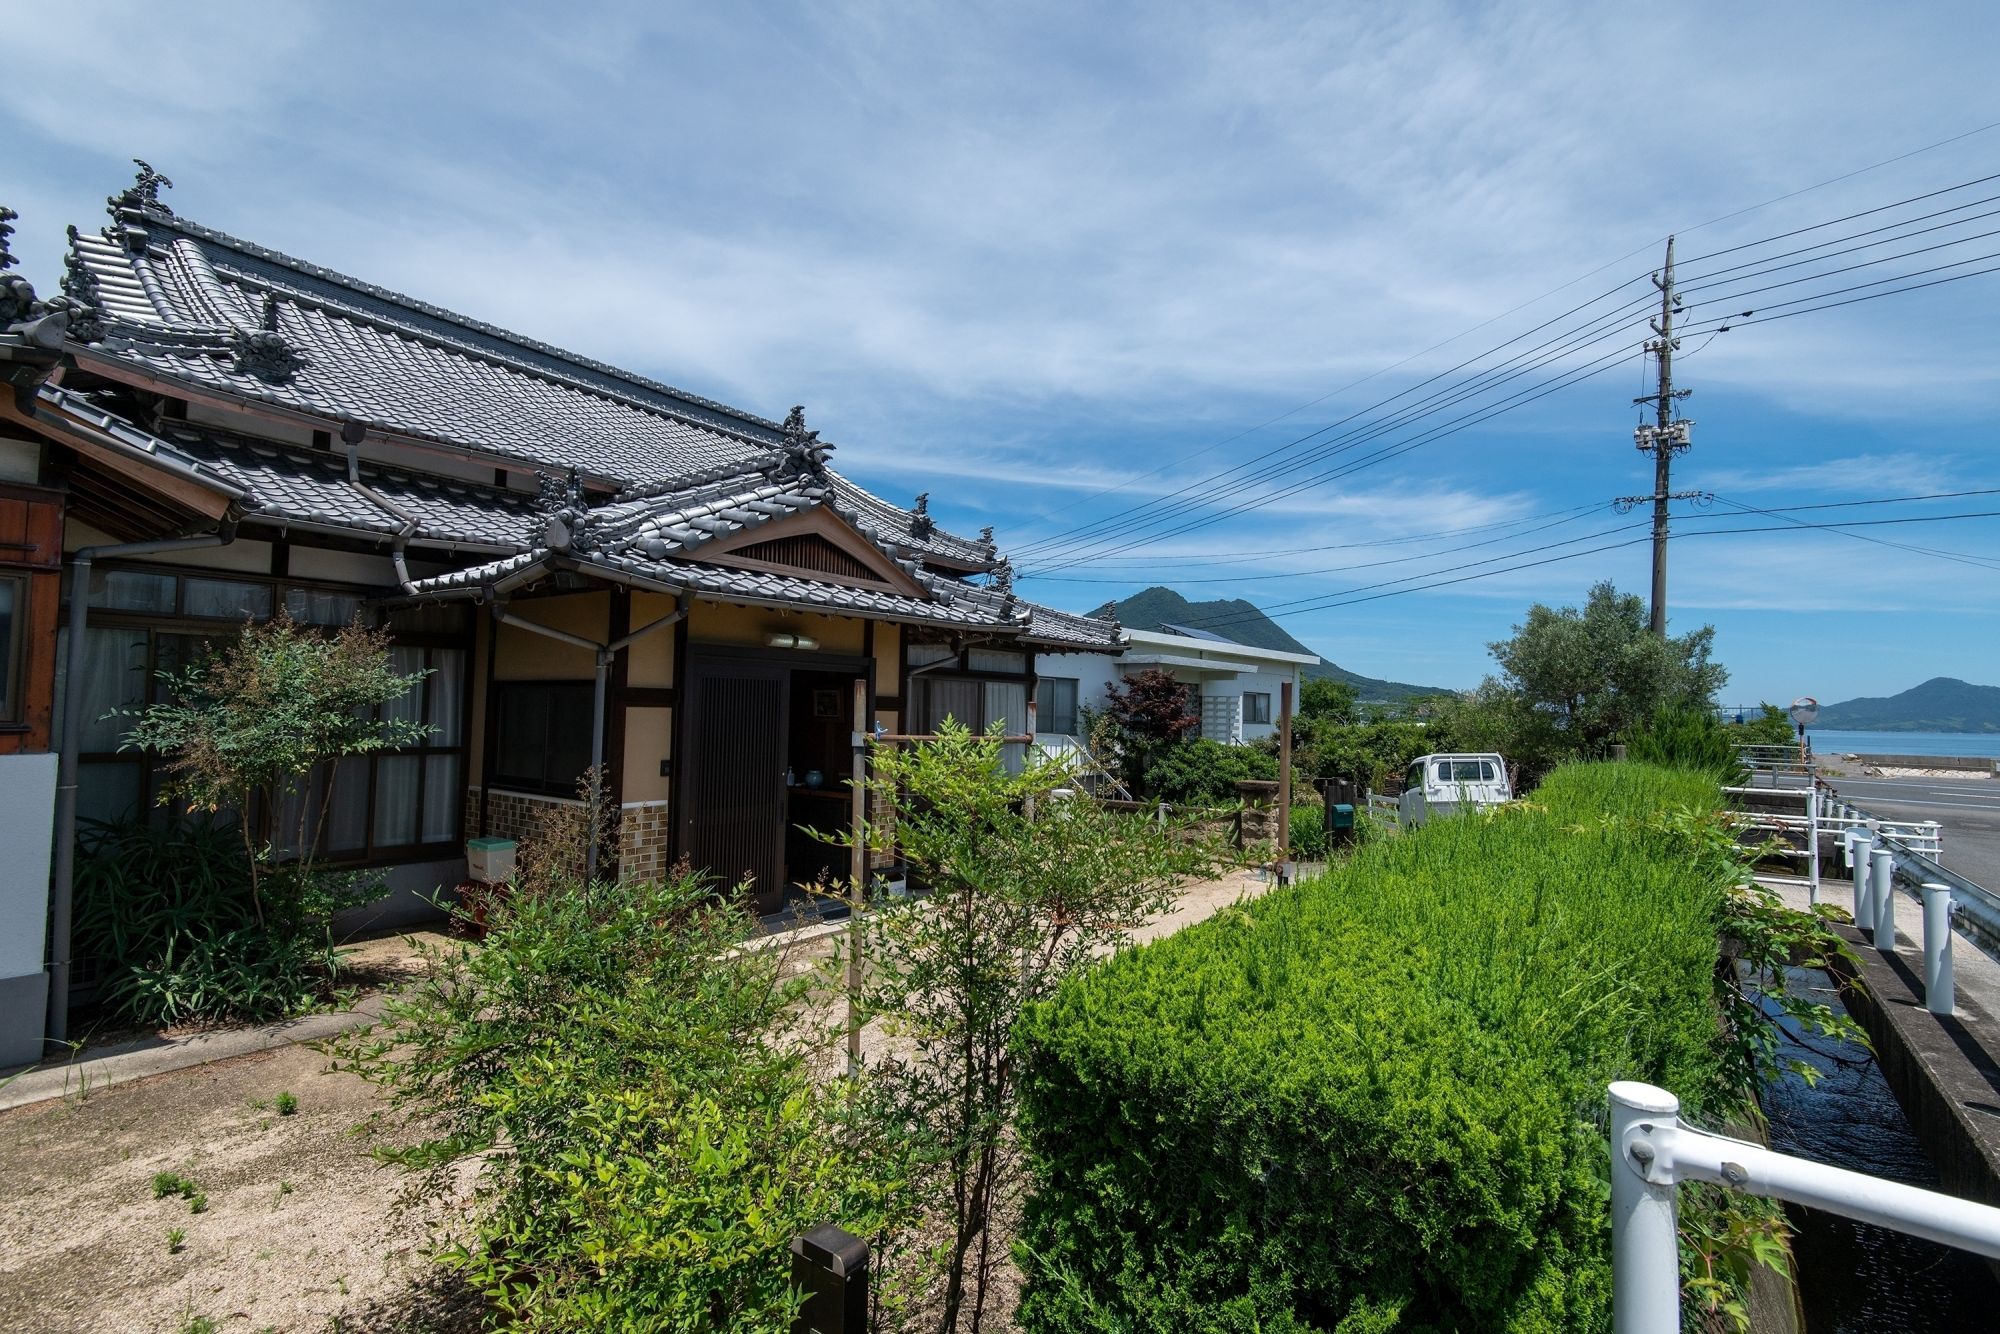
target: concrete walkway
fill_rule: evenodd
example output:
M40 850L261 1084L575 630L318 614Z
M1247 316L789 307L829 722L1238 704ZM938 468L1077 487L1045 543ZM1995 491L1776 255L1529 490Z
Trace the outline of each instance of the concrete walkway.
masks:
M0 1111L113 1086L292 1044L322 1040L372 1023L379 1017L386 998L381 990L372 990L351 1009L316 1013L255 1027L230 1026L175 1036L158 1035L84 1048L73 1059L27 1067L10 1075L0 1071ZM346 954L345 968L380 986L415 975L420 962L416 943L441 944L451 939L432 930L362 942Z

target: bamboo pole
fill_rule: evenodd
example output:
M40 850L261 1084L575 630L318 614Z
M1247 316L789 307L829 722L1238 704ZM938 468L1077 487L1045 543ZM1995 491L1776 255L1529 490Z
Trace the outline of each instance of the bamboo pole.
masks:
M862 983L861 952L861 919L864 905L867 862L865 835L866 809L866 740L872 724L867 678L856 678L853 689L852 744L852 837L850 853L850 909L847 969L847 1047L849 1076L859 1076L861 1064L858 994Z
M1289 680L1280 685L1280 759L1277 862L1279 883L1290 883L1292 865L1289 852L1289 845L1292 769L1292 734L1293 686Z

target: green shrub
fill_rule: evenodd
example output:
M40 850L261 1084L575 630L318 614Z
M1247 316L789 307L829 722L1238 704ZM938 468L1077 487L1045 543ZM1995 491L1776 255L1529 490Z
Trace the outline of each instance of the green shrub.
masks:
M146 1026L218 1019L268 1020L297 1012L329 996L339 969L326 924L337 909L374 893L366 883L334 877L299 876L280 868L266 874L260 923L247 859L233 825L171 814L165 821L81 822L75 880L74 954L100 970L102 1003L118 1017Z
M1289 828L1291 857L1298 860L1323 861L1328 853L1324 807L1317 805L1304 805L1294 804L1290 814Z
M1275 780L1278 776L1275 756L1255 747L1226 745L1207 738L1195 738L1163 745L1153 752L1144 774L1144 790L1153 799L1179 806L1216 806L1232 804L1239 799L1235 782L1248 779Z
M1687 706L1666 706L1654 712L1643 725L1625 735L1629 760L1668 768L1690 770L1726 780L1741 772L1736 756L1737 742L1728 729L1707 709Z
M1711 809L1714 789L1683 774L1626 766L1558 770L1536 804L1436 823L1417 834L1369 845L1330 874L1108 961L1024 1016L1015 1045L1024 1064L1022 1132L1035 1182L1019 1237L1027 1281L1018 1322L1024 1330L1591 1330L1609 1325L1602 1106L1608 1081L1635 1077L1676 1089L1697 1114L1721 1081L1713 990L1726 877L1682 848L1670 823L1619 818L1690 800Z
M808 982L781 950L744 949L756 922L692 876L654 883L523 885L489 909L484 945L430 950L428 977L388 1003L384 1030L339 1042L336 1064L383 1085L420 1139L387 1156L421 1170L438 1198L450 1197L452 1166L471 1160L484 1164L473 1242L444 1254L491 1303L496 1324L542 1329L788 1331L793 1307L787 1247L794 1234L831 1222L868 1237L885 1224L889 1192L871 1134L851 1112L855 1086L816 1087L810 1072L814 1027L796 1011Z

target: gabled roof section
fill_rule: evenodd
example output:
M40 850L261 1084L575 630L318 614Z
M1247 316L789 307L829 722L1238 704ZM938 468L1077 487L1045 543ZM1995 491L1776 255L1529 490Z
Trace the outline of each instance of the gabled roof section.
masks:
M384 436L440 443L524 468L577 471L628 496L681 488L686 478L775 465L793 440L793 419L780 423L449 311L181 218L158 198L166 179L142 163L139 181L109 201L113 225L97 236L72 229L65 292L92 316L70 324L78 364L113 378L151 377L326 422L358 421ZM993 544L945 534L920 510L904 510L829 472L832 485L870 538L967 573L992 567Z

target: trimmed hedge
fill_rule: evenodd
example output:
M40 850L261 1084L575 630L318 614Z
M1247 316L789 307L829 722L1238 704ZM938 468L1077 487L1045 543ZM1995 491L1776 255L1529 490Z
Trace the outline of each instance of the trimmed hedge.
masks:
M1371 845L1327 877L1262 899L1090 970L1024 1019L1015 1039L1025 1066L1023 1132L1034 1180L1019 1247L1028 1281L1017 1320L1025 1331L1589 1330L1609 1327L1608 1223L1601 1107L1609 1080L1639 1077L1698 1097L1717 1080L1713 985L1724 887L1676 850L1674 833L1632 818L1676 805L1715 806L1714 783L1639 765L1565 767L1521 807L1437 822L1412 835Z

